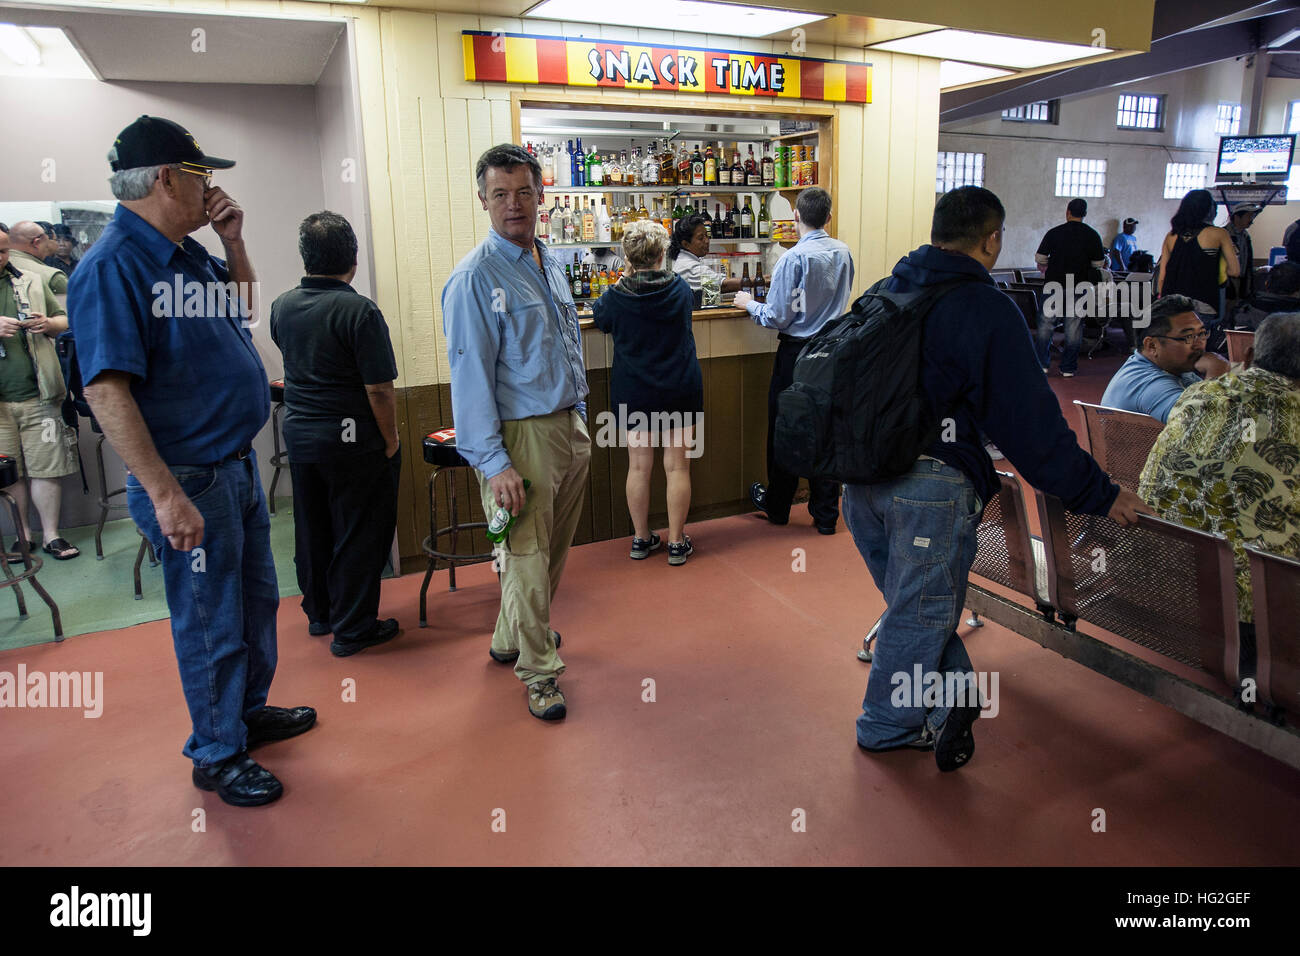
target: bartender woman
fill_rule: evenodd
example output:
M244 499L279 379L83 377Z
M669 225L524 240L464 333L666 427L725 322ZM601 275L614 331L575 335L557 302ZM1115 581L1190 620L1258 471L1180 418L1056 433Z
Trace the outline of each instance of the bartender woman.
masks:
M740 291L742 281L738 278L723 278L721 274L708 268L701 260L709 252L709 237L704 217L693 213L680 218L674 227L667 255L674 272L686 281L693 292L700 292L703 278L708 275L716 276L723 293Z

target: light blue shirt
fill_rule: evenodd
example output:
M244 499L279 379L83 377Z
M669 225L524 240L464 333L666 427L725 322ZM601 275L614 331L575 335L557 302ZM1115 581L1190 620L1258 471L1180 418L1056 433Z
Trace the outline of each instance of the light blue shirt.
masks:
M808 233L778 261L771 275L765 303L752 301L745 306L755 322L798 338L805 338L815 334L829 321L847 312L852 293L855 267L848 246L819 229Z
M1128 270L1130 257L1137 249L1137 241L1135 235L1120 232L1116 237L1112 247L1118 255L1124 269Z
M1099 404L1103 406L1149 415L1165 424L1174 405L1187 387L1203 380L1196 372L1190 372L1177 376L1163 370L1140 352L1134 352L1117 371L1107 386Z
M513 466L501 434L501 422L540 416L576 406L585 419L585 400L588 390L577 311L561 264L542 241L535 242L543 264L540 271L530 252L493 232L456 266L442 292L443 323L450 366L452 399L458 451L489 479Z

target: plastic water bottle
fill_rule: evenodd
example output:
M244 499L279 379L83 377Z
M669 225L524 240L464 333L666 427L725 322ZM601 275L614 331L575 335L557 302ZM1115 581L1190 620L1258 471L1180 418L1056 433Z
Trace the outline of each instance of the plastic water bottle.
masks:
M523 512L521 508L519 515L513 515L505 506L498 506L488 523L486 534L487 539L493 543L499 543L505 540ZM526 494L531 484L530 480L524 478L523 483Z

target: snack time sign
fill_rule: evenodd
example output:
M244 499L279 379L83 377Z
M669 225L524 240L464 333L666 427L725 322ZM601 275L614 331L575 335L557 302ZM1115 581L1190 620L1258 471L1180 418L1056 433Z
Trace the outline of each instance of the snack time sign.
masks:
M466 81L559 85L809 99L834 102L871 103L871 64L729 51L626 44L591 38L570 38L464 31L462 35Z

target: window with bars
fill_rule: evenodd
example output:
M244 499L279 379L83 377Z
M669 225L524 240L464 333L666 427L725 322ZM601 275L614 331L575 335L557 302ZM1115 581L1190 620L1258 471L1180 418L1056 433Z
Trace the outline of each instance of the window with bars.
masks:
M950 152L940 151L938 155L936 183L936 192L941 194L962 186L983 186L985 153Z
M1216 124L1216 134L1233 136L1238 135L1240 125L1241 103L1221 101L1218 105Z
M1117 128L1152 130L1163 130L1164 111L1164 95L1123 94L1119 97L1117 117Z
M1105 196L1107 161L1103 159L1092 159L1060 157L1057 161L1056 184L1055 196L1062 197L1096 198Z
M1181 199L1188 191L1205 187L1208 169L1207 164L1201 163L1166 163L1166 169L1164 191L1164 199Z
M1004 121L1022 122L1057 123L1059 101L1054 99L1035 102L1021 106L1003 110L1001 116Z

